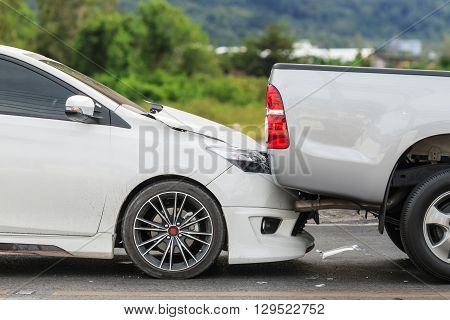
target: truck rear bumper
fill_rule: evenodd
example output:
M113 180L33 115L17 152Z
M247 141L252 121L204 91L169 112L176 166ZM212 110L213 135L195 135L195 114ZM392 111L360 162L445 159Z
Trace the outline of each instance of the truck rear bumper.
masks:
M293 229L299 214L289 210L284 210L265 208L233 207L223 207L223 209L227 225L232 227L228 228L228 236L229 264L238 264L272 262L296 259L304 256L314 245L314 239L310 234L305 231L295 236L292 236ZM271 234L262 234L261 229L262 222L264 217L281 218L281 222L275 233Z

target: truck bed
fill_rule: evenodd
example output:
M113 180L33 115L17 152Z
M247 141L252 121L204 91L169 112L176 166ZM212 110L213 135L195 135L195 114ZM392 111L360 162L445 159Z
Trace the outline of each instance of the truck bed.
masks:
M357 200L372 203L382 203L389 179L399 159L411 146L425 138L450 133L450 72L438 71L363 68L309 65L276 64L273 69L269 82L278 89L281 95L287 120L290 144L288 149L270 149L272 169L276 180L285 187L308 192Z

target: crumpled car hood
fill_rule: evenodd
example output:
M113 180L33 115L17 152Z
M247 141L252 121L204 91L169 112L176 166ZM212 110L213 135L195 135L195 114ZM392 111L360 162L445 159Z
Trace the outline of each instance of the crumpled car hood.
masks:
M229 145L240 149L264 151L264 147L259 144L253 139L237 131L220 124L192 114L169 107L164 106L162 110L151 114L151 116L171 127L177 129L195 133L204 136L209 137L213 139L222 141Z

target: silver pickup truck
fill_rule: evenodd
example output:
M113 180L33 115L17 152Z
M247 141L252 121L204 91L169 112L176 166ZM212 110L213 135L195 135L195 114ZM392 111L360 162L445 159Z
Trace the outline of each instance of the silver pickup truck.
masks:
M266 122L266 141L271 157L272 171L278 183L287 188L300 191L301 199L296 202L296 210L302 213L298 228L302 228L307 219L313 218L318 219L318 211L324 209L343 209L364 210L372 213L379 218L379 232L385 230L394 243L421 269L439 278L450 280L450 72L284 64L276 64L273 68L267 91Z

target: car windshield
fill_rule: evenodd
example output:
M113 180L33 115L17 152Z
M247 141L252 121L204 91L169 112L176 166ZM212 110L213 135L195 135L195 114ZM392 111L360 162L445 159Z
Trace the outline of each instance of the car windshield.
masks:
M65 65L58 62L51 60L43 59L39 61L41 61L71 76L91 87L98 91L115 102L132 111L140 114L148 112L143 108L137 104L104 85L93 79Z

